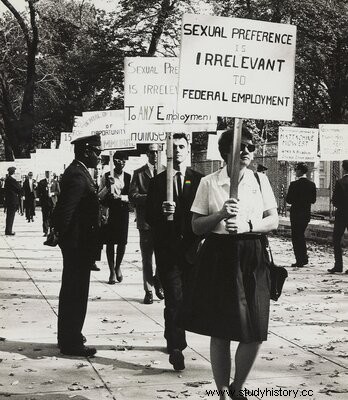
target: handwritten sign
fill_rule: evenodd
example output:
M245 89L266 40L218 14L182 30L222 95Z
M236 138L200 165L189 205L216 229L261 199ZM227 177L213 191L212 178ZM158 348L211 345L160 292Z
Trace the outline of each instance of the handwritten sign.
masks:
M84 135L101 134L101 140L103 150L120 149L133 149L137 146L131 141L130 135L126 133L124 125L124 110L105 110L103 111L95 111L83 112L83 120L80 127Z
M72 132L61 132L60 138L59 149L63 149L67 151L73 151L73 146L71 143L73 136Z
M320 159L323 161L338 161L348 159L348 124L319 124L320 142Z
M142 143L146 144L151 143L165 143L167 139L167 133L185 133L190 143L192 142L192 130L197 131L196 125L174 124L168 124L164 125L160 124L148 124L138 125L132 126L134 125L126 125L126 132L130 134L131 141L137 143Z
M209 113L202 115L198 113L189 114L184 112L179 114L176 109L178 85L179 59L175 57L171 58L149 57L129 57L125 59L125 124L143 123L150 124L168 124L172 123L189 124L196 124L209 123L215 125L217 120L211 118Z
M184 14L182 23L178 102L178 111L188 113L207 113L215 115L245 118L287 120L292 120L296 35L296 26L244 19L220 17L202 15Z
M295 127L279 127L278 150L278 160L301 162L314 162L318 160L318 129L303 128Z

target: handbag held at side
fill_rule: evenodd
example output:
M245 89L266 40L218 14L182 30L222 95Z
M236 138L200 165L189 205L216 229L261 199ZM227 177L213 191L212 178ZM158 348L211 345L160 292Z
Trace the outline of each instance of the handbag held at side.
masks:
M272 252L269 243L267 236L263 234L262 241L263 246L265 253L266 261L270 271L270 279L271 283L270 294L270 298L276 302L280 296L282 292L283 286L288 275L287 271L284 267L278 266L274 264Z

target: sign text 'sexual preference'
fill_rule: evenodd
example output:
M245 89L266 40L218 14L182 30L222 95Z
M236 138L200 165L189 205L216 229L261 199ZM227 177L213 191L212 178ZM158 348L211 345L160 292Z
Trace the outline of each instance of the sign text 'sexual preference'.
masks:
M208 113L214 116L226 116L244 118L285 120L292 120L296 41L296 26L287 24L279 24L252 20L201 15L185 14L182 23L181 47L178 96L178 111L189 113Z

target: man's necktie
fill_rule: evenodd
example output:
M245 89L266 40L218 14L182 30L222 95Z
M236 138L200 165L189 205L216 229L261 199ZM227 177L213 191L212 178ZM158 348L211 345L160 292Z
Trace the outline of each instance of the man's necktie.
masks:
M153 176L155 177L157 174L157 170L155 167L153 171Z
M183 192L182 189L181 172L178 171L175 176L176 179L176 183L177 197L180 199L182 195Z

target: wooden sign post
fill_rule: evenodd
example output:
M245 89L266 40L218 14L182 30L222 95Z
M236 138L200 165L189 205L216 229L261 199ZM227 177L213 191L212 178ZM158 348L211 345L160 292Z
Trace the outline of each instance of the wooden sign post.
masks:
M231 143L230 150L228 156L228 169L230 176L230 198L238 199L238 186L240 167L240 155L241 139L243 119L235 118L233 138Z
M114 178L114 164L113 159L114 151L110 150L109 153L109 162L110 172L110 176ZM113 195L114 191L114 184L112 184L111 187L111 192Z
M167 136L167 182L166 180L167 186L167 201L172 203L173 199L173 133L168 131ZM173 221L173 214L169 214L167 218L168 221Z

